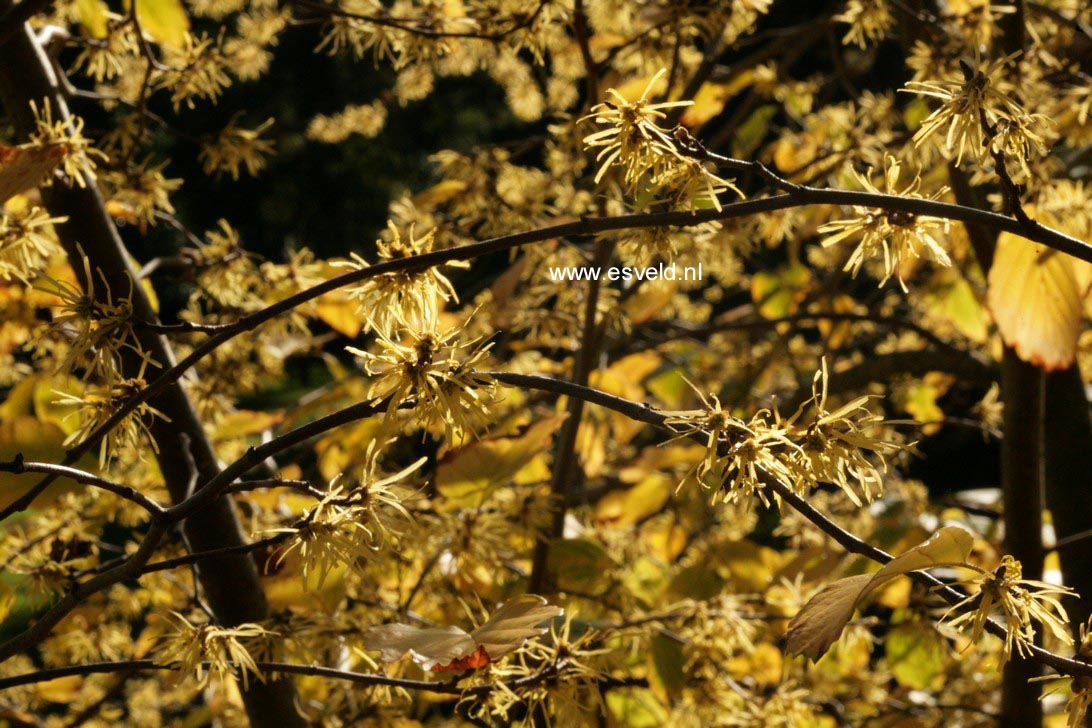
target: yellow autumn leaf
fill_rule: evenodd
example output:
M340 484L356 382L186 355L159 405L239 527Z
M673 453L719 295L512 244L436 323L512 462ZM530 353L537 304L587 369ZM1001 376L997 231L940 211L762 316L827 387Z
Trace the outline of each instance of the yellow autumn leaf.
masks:
M1002 233L998 239L994 261L989 273L988 303L1005 342L1015 349L1020 358L1050 371L1068 368L1075 360L1083 315L1083 307L1086 290L1079 283L1075 261L1071 257L1009 233Z
M496 488L510 482L540 454L549 448L552 436L563 420L562 415L541 420L533 425L522 436L497 438L475 442L453 450L437 465L436 486L439 492L454 505L477 506Z
M731 81L726 83L714 82L707 82L702 85L693 99L693 104L684 111L679 123L692 128L700 126L720 114L728 100L752 83L754 75L753 70L748 70L736 75Z
M257 434L269 429L280 422L284 418L281 412L266 412L247 410L240 410L225 415L218 423L213 431L214 440L219 442Z
M466 190L468 186L466 182L458 180L444 180L413 196L413 205L419 207L428 207L442 204L449 201Z
M31 415L20 415L13 417L0 417L0 461L10 461L19 453L28 461L57 463L63 460L65 451L64 442L67 434L55 424L41 421ZM5 508L33 486L43 476L32 474L15 474L0 471L0 508ZM43 507L55 501L64 494L85 487L65 478L60 478L47 488L45 492L35 500L35 507ZM84 469L96 470L97 461L95 457L86 455L75 466Z
M91 38L98 39L104 39L108 36L107 19L107 5L101 0L77 0L76 4L78 9L80 22Z
M984 343L987 339L989 332L987 324L988 316L970 284L952 268L940 270L935 278L935 285L931 286L924 299L931 312L948 321L960 333L976 343Z
M900 391L898 398L899 406L921 423L925 424L922 430L924 434L931 435L940 429L944 414L937 402L948 390L955 380L954 376L940 372L928 372L924 377L911 383Z
M798 263L770 272L759 272L753 276L751 289L752 299L757 306L759 312L764 318L771 319L781 318L795 313L811 287L811 273L802 265Z
M185 38L190 26L188 17L180 0L136 0L136 9L142 29L157 42L165 46L182 47L185 43Z
M55 703L69 703L80 697L85 677L78 675L70 675L39 683L35 687L36 696L42 700Z
M601 522L606 522L616 526L631 526L660 511L676 487L675 480L660 473L654 473L631 488L623 491L612 491L599 500L596 506L596 519Z
M343 290L321 296L316 302L314 308L315 315L335 331L349 338L355 338L363 328L363 321L358 311L358 304L345 296Z

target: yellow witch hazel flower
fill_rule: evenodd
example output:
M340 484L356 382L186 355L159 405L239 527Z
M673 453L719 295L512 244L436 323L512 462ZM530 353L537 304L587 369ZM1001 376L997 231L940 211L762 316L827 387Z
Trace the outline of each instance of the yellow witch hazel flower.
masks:
M938 239L938 235L948 233L949 221L937 217L897 211L886 211L854 205L855 217L832 221L818 228L818 233L830 235L821 242L825 248L850 239L860 239L844 268L856 277L866 261L881 252L884 265L884 276L879 285L885 284L894 274L905 292L907 288L900 272L901 263L909 259L927 257L944 266L951 266L951 259ZM899 184L901 165L893 156L885 155L882 191L871 180L874 171L871 167L864 176L854 171L855 177L867 193L887 194L905 197L922 197L918 193L922 181L918 175L900 191ZM926 199L935 200L946 192L948 188L943 188Z
M200 688L207 687L214 678L221 687L231 678L239 677L246 689L251 674L264 682L264 678L245 642L276 637L277 633L268 631L260 625L253 623L244 623L230 629L209 624L195 625L182 615L172 611L169 618L175 630L163 636L154 654L155 663L195 675Z
M1084 721L1092 702L1092 678L1085 676L1074 676L1070 682L1071 696L1067 703L1067 728L1078 728L1085 725ZM1080 640L1077 652L1077 658L1086 662L1092 660L1092 618L1087 623L1080 625Z
M669 201L676 206L693 208L696 203L711 204L720 210L718 194L730 190L743 195L732 183L717 176L700 160L680 152L675 132L685 133L681 126L669 131L658 124L668 116L664 110L692 105L692 101L649 102L649 95L667 69L661 69L650 81L639 98L632 103L613 88L607 91L615 99L595 105L588 117L606 128L588 135L582 140L588 149L599 148L596 159L600 166L594 181L598 184L613 166L622 168L624 190L634 198L647 198L651 201Z
M77 416L78 424L63 443L67 448L85 440L119 410L121 406L135 396L147 386L143 364L138 376L126 379L116 378L104 384L87 386L81 393L55 392L61 397L53 403L75 409L66 419ZM116 426L104 435L100 444L100 467L104 467L108 458L124 450L141 457L146 446L158 454L158 446L151 432L151 422L156 419L171 421L166 415L146 402L142 403Z
M790 484L796 480L781 453L787 450L799 450L798 446L787 437L783 428L776 425L776 416L763 409L746 422L723 409L719 399L713 393L707 397L691 383L690 385L702 400L703 410L673 413L664 423L680 433L673 441L700 433L706 448L704 457L691 472L703 485L710 479L720 484L716 497L726 502L757 495L764 504L768 504L763 485L763 476L770 475Z
M403 404L412 404L418 421L426 427L443 426L447 441L451 442L476 433L482 423L488 421L489 405L495 395L496 383L490 378L474 369L485 357L491 345L477 346L478 341L461 342L462 326L443 332L432 330L401 329L395 337L376 331L376 352L346 346L347 351L363 359L365 370L375 378L368 393L377 402L387 399L388 422Z
M1021 563L1009 555L1005 555L997 569L989 572L970 564L963 565L978 572L977 577L959 583L979 585L980 594L973 594L947 611L946 616L978 601L977 607L961 614L949 623L952 627L960 628L971 625L970 643L976 643L980 639L987 620L995 610L999 610L1007 631L999 667L1010 658L1014 647L1021 656L1030 656L1036 633L1034 623L1038 622L1063 644L1073 644L1067 625L1068 617L1058 598L1075 595L1069 588L1035 580L1023 580Z
M30 144L42 146L59 145L64 151L62 168L70 183L83 188L86 184L86 179L95 179L96 159L107 160L106 154L95 148L90 140L83 136L84 121L79 117L71 116L68 121L54 119L51 104L45 99L40 110L34 100L29 103L36 122L36 130L30 134Z
M865 502L869 502L882 490L883 482L881 470L886 471L886 463L882 454L895 450L896 446L870 435L869 430L883 422L883 418L867 409L870 396L859 397L832 411L827 410L827 385L829 377L826 359L822 360L821 368L813 378L812 395L786 423L787 434L799 447L789 453L791 457L800 458L795 472L813 487L823 483L835 484L859 507L863 499L857 495L855 487L860 489ZM796 422L810 404L815 410L812 421L805 426L796 426ZM865 452L872 452L879 458L879 468L868 459Z
M1004 69L1018 56L1018 51L988 64L977 59L973 67L965 61L959 61L963 78L931 82L908 82L906 90L941 100L943 105L927 117L913 137L916 146L943 132L942 148L960 164L968 148L974 158L982 160L992 145L985 143L1000 132L1003 137L999 144L1005 151L1027 153L1032 148L1042 148L1043 140L1032 128L1049 122L1043 115L1031 115L1012 97L1003 77Z
M15 278L29 283L47 263L51 255L59 249L51 234L52 225L66 221L66 217L52 217L39 207L17 210L10 210L0 207L0 280L6 281Z
M402 527L413 522L413 518L404 506L399 484L423 465L427 458L422 458L397 473L383 476L378 469L377 443L373 440L368 447L362 472L358 477L343 473L333 479L324 498L309 510L298 523L290 527L273 529L272 533L291 533L288 543L278 551L277 564L296 551L302 560L302 575L306 584L313 573L317 578L316 588L320 590L333 569L341 565L356 570L387 542L401 535Z
M430 328L434 325L440 302L458 301L454 287L437 266L423 269L380 274L347 289L350 296L359 301L358 312L364 316L368 328L390 336L398 327ZM435 229L420 237L415 236L415 226L411 224L407 237L403 238L393 221L388 221L391 241L376 240L379 263L405 259L428 253L433 249ZM334 266L356 270L365 270L373 265L354 252L351 261L334 262ZM469 267L465 261L454 261L446 264L453 267Z
M96 374L110 383L120 369L120 359L123 350L131 350L148 363L155 363L143 349L134 331L134 313L132 305L133 281L129 280L129 291L127 296L115 298L102 270L95 269L105 289L104 301L96 297L95 280L88 257L80 249L87 291L83 291L77 285L42 274L33 287L59 299L59 310L48 325L49 334L65 343L68 349L58 369L62 373L70 374L82 367L84 380Z

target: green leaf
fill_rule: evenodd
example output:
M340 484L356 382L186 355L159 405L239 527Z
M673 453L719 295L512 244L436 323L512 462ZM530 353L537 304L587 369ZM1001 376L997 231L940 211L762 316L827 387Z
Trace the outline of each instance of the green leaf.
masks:
M711 599L720 593L724 586L724 580L707 566L702 564L695 564L680 570L675 576L668 587L668 594L674 599L692 599L701 601Z
M601 593L609 587L608 575L613 566L610 557L600 544L587 539L559 539L550 543L547 565L548 572L559 589L596 594Z
M666 711L650 690L641 688L611 690L606 697L607 706L616 724L628 728L659 728L666 723L668 716Z
M155 41L163 45L177 47L184 47L186 35L190 27L189 21L184 8L180 0L136 0L136 8L141 26Z
M931 625L918 621L902 623L890 630L885 639L885 648L887 660L897 681L905 687L920 690L928 690L935 687L934 682L944 673L946 653L946 645L944 640Z
M649 648L650 673L650 685L653 691L668 699L681 693L686 684L685 659L681 645L677 639L673 639L659 633L651 639Z
M738 127L733 144L734 157L748 157L768 134L771 120L779 110L779 105L768 104L759 107Z

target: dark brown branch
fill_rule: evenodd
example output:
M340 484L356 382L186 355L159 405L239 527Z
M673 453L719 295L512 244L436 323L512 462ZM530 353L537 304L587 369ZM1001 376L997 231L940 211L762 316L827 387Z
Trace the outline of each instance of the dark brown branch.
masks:
M142 287L134 284L138 275L106 207L95 178L83 173L80 186L60 179L40 192L50 214L66 221L54 226L84 291L91 289L79 262L85 253L104 285L94 287L98 294L129 291L129 302L136 320L155 321L156 314ZM157 459L165 484L175 504L185 499L191 479L209 481L220 471L217 456L185 391L174 378L144 399L166 416L148 425L158 448ZM0 49L0 100L20 137L29 137L38 126L30 104L49 105L54 120L70 124L68 108L52 66L29 28L24 24ZM270 610L253 560L245 553L219 560L200 571L203 593L219 621L228 626L267 618ZM158 521L153 521L148 533L130 560L74 587L50 607L36 623L0 646L0 661L29 648L45 638L56 624L90 595L134 576L156 551L167 529ZM207 507L184 523L185 536L196 551L242 544L244 539L232 502L225 497L206 502ZM289 679L250 685L243 693L243 701L254 728L302 726L294 708L295 688ZM140 350L148 356L123 355L122 376L136 376L151 359L169 368L175 356L165 339L149 331L137 331ZM59 475L50 473L20 499L22 508ZM0 13L12 9L11 0L0 0ZM67 458L63 465L72 466L77 460Z
M386 675L363 673L320 666L260 661L255 664L263 673L290 674L325 677L366 685L382 685L445 695L462 696L470 695L477 696L486 695L500 688L490 683L460 687L456 681L436 682L391 677ZM118 672L128 670L177 670L171 666L158 664L148 659L91 663L46 669L0 679L0 690L44 682L64 677ZM505 688L512 690L533 686L552 679L562 674L569 664L562 659L551 663L534 673L503 683ZM608 678L607 682L615 682Z
M549 531L540 535L536 541L532 559L532 569L528 587L530 592L537 593L548 591L547 565L550 542L562 536L566 512L566 500L572 484L582 473L576 450L577 439L585 403L581 398L570 398L567 404L567 416L558 435L550 483L553 513ZM601 281L597 278L588 282L584 311L583 327L579 350L575 353L572 380L576 385L587 385L591 372L598 357L599 343L597 320ZM614 250L613 242L602 241L597 249L593 265L601 269L609 262Z
M75 468L47 463L25 461L20 453L12 461L0 462L0 472L8 472L13 474L32 473L48 474L68 478L82 484L90 485L112 493L139 506L150 513L154 519L162 519L166 514L166 509L158 503L139 492L133 487L118 483Z

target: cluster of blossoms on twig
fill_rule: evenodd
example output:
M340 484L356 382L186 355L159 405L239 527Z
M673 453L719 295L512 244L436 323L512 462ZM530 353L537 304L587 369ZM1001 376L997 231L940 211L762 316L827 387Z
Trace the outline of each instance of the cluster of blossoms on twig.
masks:
M799 492L826 483L837 486L857 505L871 501L882 489L882 470L887 469L884 455L898 448L870 433L884 421L866 407L869 397L860 397L832 411L827 404L827 370L825 361L814 379L812 396L789 418L783 420L776 411L761 410L746 421L724 410L717 396L698 393L705 407L697 412L675 413L664 422L681 433L675 438L696 437L705 442L705 455L691 471L700 483L715 485L717 498L726 502L756 497L764 503L770 502L765 492L769 479L777 479ZM870 461L865 452L871 452L879 463ZM809 409L813 411L810 420L803 416Z
M882 254L884 274L880 284L884 285L894 274L903 290L907 289L901 273L901 266L906 260L927 257L944 266L951 266L951 259L938 238L949 231L949 223L946 219L900 211L887 211L858 206L853 207L856 217L832 221L820 227L817 232L830 235L821 242L826 248L847 240L859 239L845 266L855 277L867 261ZM902 197L920 197L921 176L915 175L910 183L900 189L899 185L901 165L894 157L885 154L882 190L872 182L873 171L871 167L864 176L854 170L854 175L864 191L874 194L885 194ZM923 199L935 200L947 193L946 187Z
M691 105L691 101L650 102L649 97L665 70L661 70L653 78L637 100L631 102L613 89L609 90L615 101L597 104L587 118L608 128L587 135L583 141L588 149L599 149L596 159L600 166L595 178L598 184L614 166L621 170L623 188L639 208L649 204L666 203L673 207L693 210L700 206L712 206L721 209L719 195L729 190L743 196L733 183L718 176L702 161L679 150L676 133L686 133L682 126L669 131L658 124L667 117L665 110Z
M103 152L95 148L90 140L83 135L84 122L80 117L72 116L68 122L63 119L54 119L52 107L47 99L42 101L41 108L33 100L30 105L36 124L36 131L30 135L29 145L40 147L58 146L64 151L61 167L69 184L85 187L88 180L95 180L96 160L104 162L108 158Z
M405 528L413 523L413 518L403 504L406 497L404 481L423 465L425 457L393 474L384 475L379 470L379 456L375 440L367 450L364 467L358 477L341 473L333 479L323 498L306 512L299 522L289 527L272 529L271 533L287 535L288 539L277 551L276 561L278 565L292 554L298 554L302 564L302 576L306 583L313 577L314 588L321 589L331 571L343 566L358 570L382 547L401 536Z
M156 664L166 666L195 676L198 687L204 688L214 681L221 687L239 678L245 690L252 675L261 681L265 679L252 654L257 648L257 641L277 638L277 633L269 631L259 624L244 623L230 629L209 623L195 624L178 612L171 612L168 618L173 629L162 636L154 654Z
M374 334L371 348L345 347L348 352L361 358L365 371L374 378L367 394L377 403L385 402L388 422L392 422L403 405L412 404L422 426L442 428L449 443L477 431L488 419L488 406L495 394L495 382L477 371L491 348L476 339L467 340L462 326L444 326L439 312L446 303L457 300L454 287L438 266L376 274L348 288L349 297L358 301L358 312L364 318L365 330ZM404 260L432 251L434 230L418 238L412 225L405 238L392 221L389 225L391 240L377 240L379 264ZM372 265L355 253L351 260L337 264L352 271L366 271Z
M941 149L959 165L968 151L976 161L985 161L996 152L1016 161L1025 175L1030 174L1027 161L1046 152L1045 131L1051 122L1042 114L1030 113L1014 98L1012 85L1003 77L1020 53L1014 53L989 63L977 59L973 65L960 60L962 78L926 82L910 81L905 90L941 100L942 105L926 118L914 136L915 145L919 145L931 138L938 137Z
M953 627L971 626L970 644L976 643L982 635L986 622L996 610L1000 612L1006 632L1002 654L1002 663L1011 657L1014 648L1020 656L1029 656L1035 643L1035 623L1039 623L1063 644L1072 644L1073 640L1069 631L1067 614L1059 599L1066 596L1074 596L1074 592L1068 588L1036 580L1023 580L1022 575L1022 564L1011 556L1006 555L997 569L991 572L972 565L965 565L978 573L972 579L960 583L977 585L978 591L950 609L948 613L959 612L949 623Z

